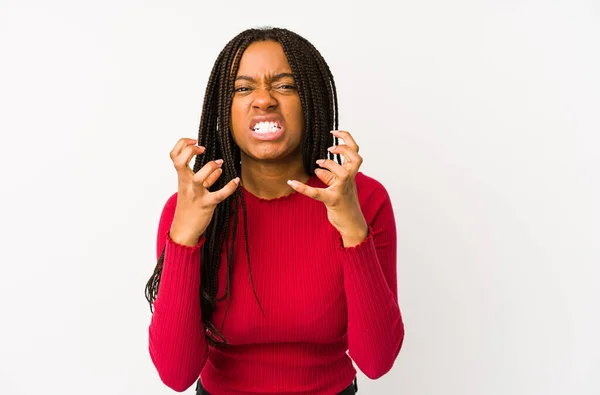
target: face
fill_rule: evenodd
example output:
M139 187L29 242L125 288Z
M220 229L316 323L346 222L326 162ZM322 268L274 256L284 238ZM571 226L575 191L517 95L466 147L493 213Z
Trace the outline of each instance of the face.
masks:
M297 88L288 62L281 45L273 41L252 42L242 55L235 83L231 111L231 128L234 141L240 148L243 161L245 156L257 161L275 161L293 158L301 159L300 143L304 130L304 120Z

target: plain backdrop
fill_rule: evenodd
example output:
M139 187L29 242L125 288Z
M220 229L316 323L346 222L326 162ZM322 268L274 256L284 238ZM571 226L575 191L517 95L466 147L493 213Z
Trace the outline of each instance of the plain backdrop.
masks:
M245 28L269 25L291 28L314 43L331 66L339 89L340 127L354 134L365 160L361 171L381 181L392 196L398 227L398 295L406 327L405 344L391 372L374 382L359 373L359 394L454 395L600 394L599 244L600 46L600 4L596 1L367 1L227 2L114 0L98 2L0 0L0 159L1 163L0 394L110 395L154 395L174 393L159 380L147 351L148 306L144 298L144 285L154 269L156 228L163 204L176 189L176 176L168 154L179 137L196 137L206 81L216 56L229 39Z

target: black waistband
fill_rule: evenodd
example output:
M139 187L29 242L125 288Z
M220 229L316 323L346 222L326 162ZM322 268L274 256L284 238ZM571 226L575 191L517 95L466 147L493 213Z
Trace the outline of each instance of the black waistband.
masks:
M346 388L337 395L353 395L357 393L358 391L357 378L355 377L352 384L351 384ZM196 386L196 395L212 395L204 389L201 383L200 379L198 379Z

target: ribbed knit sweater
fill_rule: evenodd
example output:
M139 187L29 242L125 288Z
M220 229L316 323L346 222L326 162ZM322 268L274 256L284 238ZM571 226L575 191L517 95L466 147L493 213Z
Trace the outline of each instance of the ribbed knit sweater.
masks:
M201 238L196 246L179 245L170 239L169 232L177 201L177 193L170 197L164 206L158 227L157 258L166 245L162 274L149 329L149 353L161 379L172 390L180 392L190 388L200 376L204 388L213 395L256 394L337 394L351 383L356 374L352 361L369 379L379 378L391 369L403 343L404 327L397 299L396 255L397 249L395 217L389 195L381 183L359 172L355 178L361 207L370 231L365 241L355 247L344 247L339 233L328 221L325 204L295 192L284 197L268 200L257 197L241 187L247 206L247 230L253 285L264 311L263 316L252 289L246 251L244 229L241 213L237 231L230 287L230 306L223 322L227 300L219 301L211 321L227 339L227 345L211 346L206 341L199 296L200 282L200 250L206 239ZM219 296L223 295L226 285L226 261L219 268ZM314 175L306 184L322 188L327 187Z

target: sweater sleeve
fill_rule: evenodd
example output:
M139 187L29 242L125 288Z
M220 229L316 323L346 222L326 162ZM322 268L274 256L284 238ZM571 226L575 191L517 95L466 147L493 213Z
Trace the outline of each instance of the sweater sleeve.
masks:
M200 297L200 248L205 240L201 238L197 245L191 247L177 244L170 239L169 232L175 211L176 193L167 203L162 212L158 228L157 243L157 259L161 255L164 247L164 259L160 282L149 329L149 353L161 380L169 387L178 392L182 392L189 388L198 378L206 360L208 351L204 327L201 316Z
M372 379L377 379L387 373L392 367L403 343L404 335L404 326L398 303L396 270L397 244L395 219L389 196L385 192L385 196L369 224L369 234L365 241L354 247L344 248L340 246L344 271L344 285L346 294L348 315L348 339L349 355L365 375Z

